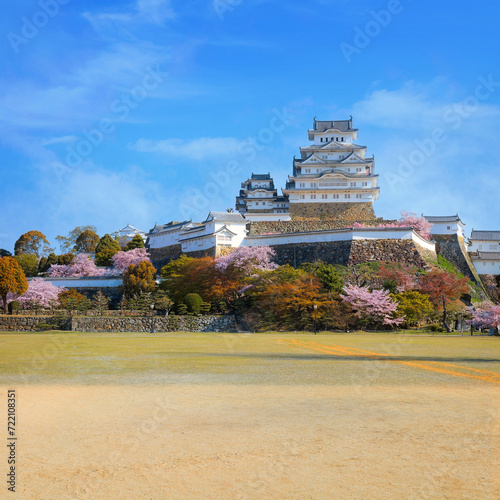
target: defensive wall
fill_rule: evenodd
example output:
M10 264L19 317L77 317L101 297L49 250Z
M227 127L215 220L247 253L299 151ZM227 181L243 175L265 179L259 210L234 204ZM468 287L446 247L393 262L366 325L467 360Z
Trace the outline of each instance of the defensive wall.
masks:
M248 236L245 241L245 246L260 246L267 245L273 248L276 253L275 261L280 265L287 264L297 266L305 262L312 262L319 259L327 263L346 265L354 265L365 262L387 261L411 264L423 269L428 266L428 260L437 260L435 244L424 239L411 228L363 228L275 234Z
M65 318L64 329L69 331L88 332L152 332L188 331L193 332L238 332L235 317L231 315L223 316L171 316L141 316L135 317L113 316L71 316ZM0 315L0 331L37 331L40 323L50 323L54 320L54 316L18 316Z
M348 227L355 222L366 221L373 221L377 219L371 202L337 202L333 203L291 203L289 210L292 220L321 220L330 219L344 222L344 227Z

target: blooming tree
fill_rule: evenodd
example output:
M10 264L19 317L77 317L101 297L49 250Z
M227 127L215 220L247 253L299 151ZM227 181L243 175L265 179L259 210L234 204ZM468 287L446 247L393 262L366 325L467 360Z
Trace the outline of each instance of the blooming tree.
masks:
M479 328L490 328L488 327L497 328L500 326L500 305L495 305L490 302L484 302L473 308L471 307L467 308L472 317L471 322L474 325Z
M239 247L229 254L215 259L215 266L218 271L224 272L231 266L241 270L247 271L249 275L256 270L260 271L276 269L278 266L271 261L272 257L274 257L275 253L269 246L263 246L259 247Z
M426 240L431 240L431 235L430 231L433 225L427 221L423 216L419 216L415 213L402 211L401 214L401 218L397 222L393 223L389 223L379 224L374 227L381 228L390 228L407 227L411 227ZM360 228L369 227L365 224L357 223L352 224L354 228Z
M41 278L35 278L29 282L28 290L22 296L17 299L23 306L25 309L29 309L37 305L41 306L42 308L46 308L55 302L57 302L59 293L66 290L63 288L57 287Z
M93 260L84 254L79 254L70 265L51 265L48 271L49 277L78 277L105 276L110 273L105 269L101 269L97 268Z
M121 251L117 253L112 257L113 265L113 272L120 274L124 273L128 269L130 265L137 265L141 262L145 261L150 262L150 257L145 248L137 248L127 251Z
M354 285L345 286L342 296L344 301L351 305L356 316L367 323L383 324L391 326L396 326L402 323L404 319L403 317L396 317L397 303L391 299L389 291L385 290L375 290L371 291L367 288Z

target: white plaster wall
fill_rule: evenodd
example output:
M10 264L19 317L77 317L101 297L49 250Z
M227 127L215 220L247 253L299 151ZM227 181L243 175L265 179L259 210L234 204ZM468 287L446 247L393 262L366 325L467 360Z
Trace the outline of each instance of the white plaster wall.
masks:
M496 275L500 274L500 261L478 261L474 260L473 263L476 270L480 275L484 275L489 274Z

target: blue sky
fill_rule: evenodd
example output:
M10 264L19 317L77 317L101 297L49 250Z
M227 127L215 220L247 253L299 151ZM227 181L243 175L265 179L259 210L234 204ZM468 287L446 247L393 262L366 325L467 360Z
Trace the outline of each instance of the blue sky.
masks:
M12 251L15 240L28 229L42 230L56 247L55 235L65 235L77 225L94 224L101 234L115 231L129 223L145 231L157 223L186 219L203 220L209 211L232 208L241 182L252 173L272 173L279 188L283 186L299 147L308 145L307 132L315 116L319 119L345 119L352 115L359 130L359 142L375 155L382 193L374 208L378 216L397 219L401 210L434 215L460 214L469 229L499 229L500 155L497 145L500 132L499 5L490 1L486 7L461 0L447 2L399 0L275 0L164 0L110 1L43 0L13 2L1 18L0 137L1 199L0 247Z

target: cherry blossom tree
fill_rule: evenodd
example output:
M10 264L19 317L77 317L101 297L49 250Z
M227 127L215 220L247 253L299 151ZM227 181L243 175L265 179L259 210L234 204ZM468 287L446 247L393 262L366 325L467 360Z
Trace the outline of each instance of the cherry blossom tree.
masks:
M274 257L275 253L269 246L261 246L259 247L239 247L229 254L215 259L215 266L218 271L225 272L229 266L246 271L251 274L255 271L275 270L278 266L272 262L272 257Z
M400 324L404 321L404 317L396 317L397 303L391 299L389 291L385 290L375 290L371 291L367 288L354 285L345 286L342 296L343 300L352 306L355 316L361 319L363 323L367 324L396 326Z
M150 262L150 257L145 248L137 248L127 251L121 251L117 253L112 257L113 265L113 272L118 274L122 274L127 271L128 267L133 264L133 265L137 265L141 262L145 261Z
M474 325L479 328L487 328L491 327L497 329L500 325L500 305L495 305L490 302L483 302L476 306L475 308L471 307L467 308L472 317L471 322Z
M49 269L48 273L50 277L81 277L104 276L108 275L109 271L105 269L101 269L97 268L93 260L85 254L79 254L70 265L52 265Z
M17 300L22 304L25 309L29 309L35 306L39 306L43 308L48 308L54 303L58 301L58 294L66 290L63 288L57 287L41 278L35 278L29 282L28 290L21 296Z

